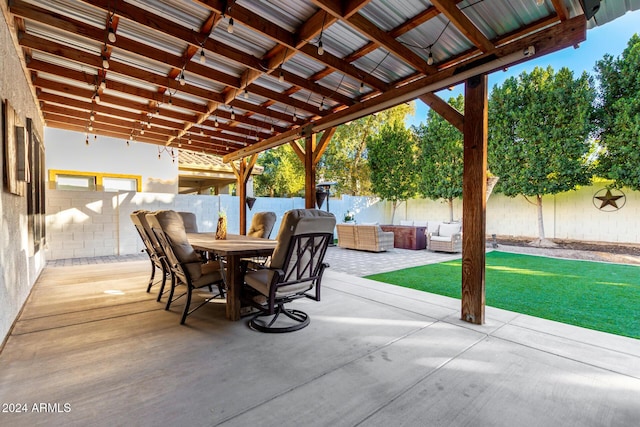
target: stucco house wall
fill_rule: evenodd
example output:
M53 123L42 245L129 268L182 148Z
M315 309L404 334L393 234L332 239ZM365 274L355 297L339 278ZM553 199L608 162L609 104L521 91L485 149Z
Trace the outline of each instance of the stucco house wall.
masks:
M45 131L45 144L47 151L46 170L65 170L83 172L104 173L141 176L141 188L142 192L159 193L178 193L178 160L171 157L170 153L163 147L150 144L130 142L128 145L126 140L88 134L88 143L86 134L48 127Z
M33 253L28 236L27 197L7 193L3 187L0 194L0 341L4 340L45 264L44 250ZM2 1L0 6L2 10L0 21L0 62L2 66L0 76L0 100L8 102L15 111L19 124L25 127L27 118L32 118L34 130L43 138L44 126L38 110L35 97L29 87L23 66L17 52L17 43L12 36L13 20L7 20L7 2ZM5 161L4 154L0 150L0 170L4 176Z

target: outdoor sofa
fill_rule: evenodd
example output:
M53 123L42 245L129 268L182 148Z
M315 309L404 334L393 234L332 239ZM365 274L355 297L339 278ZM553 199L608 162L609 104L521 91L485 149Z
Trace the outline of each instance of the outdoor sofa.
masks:
M394 236L393 232L386 232L381 229L379 225L366 225L344 224L337 224L338 246L343 248L360 250L374 252L382 252L394 248Z

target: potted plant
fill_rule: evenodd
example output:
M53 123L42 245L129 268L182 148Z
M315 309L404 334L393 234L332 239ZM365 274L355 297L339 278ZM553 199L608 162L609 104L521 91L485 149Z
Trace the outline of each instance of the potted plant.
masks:
M355 213L351 211L347 211L344 215L343 222L346 223L350 223L355 222Z

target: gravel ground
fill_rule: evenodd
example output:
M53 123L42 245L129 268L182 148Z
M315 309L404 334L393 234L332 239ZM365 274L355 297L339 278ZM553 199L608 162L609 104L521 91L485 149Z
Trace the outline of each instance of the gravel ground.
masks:
M556 247L538 247L530 245L528 240L524 239L502 239L498 238L498 249L502 251L562 258L607 262L615 263L640 265L640 245L605 244L601 243L554 240Z

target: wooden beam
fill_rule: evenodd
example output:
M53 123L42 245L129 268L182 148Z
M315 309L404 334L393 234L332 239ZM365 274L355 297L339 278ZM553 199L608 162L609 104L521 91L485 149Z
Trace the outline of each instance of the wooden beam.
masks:
M418 98L439 114L452 125L463 133L464 117L461 113L439 97L433 93L426 93Z
M485 289L486 213L487 146L488 124L488 78L486 74L470 78L465 83L464 159L463 188L463 227L462 250L462 286L461 319L474 324L483 324L485 319Z
M323 134L319 142L316 147L313 157L313 161L316 165L320 160L320 159L327 148L337 128L338 127L331 127L333 128L326 129Z
M305 151L300 145L297 139L289 142L290 147L291 146L295 153L303 164L304 164L305 160Z
M494 45L457 6L455 1L451 0L432 0L431 3L447 17L456 27L462 33L474 44L484 52L489 52L494 49Z
M579 16L560 23L545 32L538 32L530 36L524 37L498 48L492 53L478 56L473 63L458 67L451 67L440 71L435 75L428 76L413 82L386 92L378 96L359 103L311 123L304 124L300 126L311 126L314 132L319 132L325 129L339 125L412 100L426 93L434 92L454 84L458 84L474 75L488 73L572 46L586 39L586 22L583 17ZM278 146L300 137L300 129L292 129L281 134L259 142L249 147L224 156L223 161L228 162L250 154ZM535 46L535 55L524 56L523 51L530 46Z
M551 0L554 8L559 18L563 21L569 18L569 13L564 1L565 0Z

